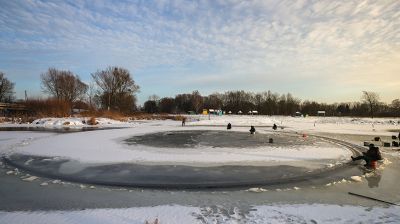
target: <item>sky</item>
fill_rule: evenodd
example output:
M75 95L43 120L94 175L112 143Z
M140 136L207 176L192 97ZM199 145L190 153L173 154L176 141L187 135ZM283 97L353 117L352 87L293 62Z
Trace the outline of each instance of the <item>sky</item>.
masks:
M344 0L340 1L324 0L315 1L299 0L192 0L165 0L119 1L103 0L90 1L78 0L54 1L26 0L0 0L0 71L4 72L7 78L16 84L15 89L17 97L22 98L26 89L29 97L44 96L40 84L40 75L50 67L72 71L86 83L92 82L90 74L113 65L127 68L140 88L138 99L141 104L154 94L163 97L172 97L179 93L188 93L198 89L202 95L233 90L258 92L270 90L281 94L289 92L298 98L330 103L359 101L363 90L378 92L382 101L389 103L394 99L400 98L400 0Z

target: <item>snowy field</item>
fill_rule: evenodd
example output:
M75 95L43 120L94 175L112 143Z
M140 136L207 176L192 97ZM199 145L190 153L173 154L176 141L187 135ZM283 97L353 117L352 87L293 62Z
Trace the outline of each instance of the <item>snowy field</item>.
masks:
M388 130L397 129L400 131L400 118L362 118L340 117L299 117L277 116L265 116L257 115L251 116L229 115L227 116L192 116L190 120L189 124L194 125L220 125L225 126L229 123L231 123L233 127L238 126L248 126L252 125L257 126L267 126L272 127L273 124L297 131L315 133L323 132L330 133L355 134L376 135L389 135L392 133Z
M210 148L204 147L191 150L184 150L177 148L167 150L145 146L136 148L123 144L123 140L131 136L165 131L186 130L217 130L226 131L225 125L230 121L235 131L248 132L249 126L255 125L258 133L268 132L274 123L281 127L280 131L310 134L312 133L351 134L374 136L386 136L397 135L400 128L399 119L340 118L336 117L313 117L301 118L274 116L234 116L197 116L191 116L186 123L186 127L181 127L181 123L176 121L138 121L122 122L105 119L99 119L99 127L126 127L122 129L104 130L62 134L35 132L7 131L0 132L0 151L2 155L17 153L48 156L63 157L90 163L112 163L119 162L184 164L201 165L239 163L247 164L270 161L287 162L318 159L335 159L341 161L346 161L350 155L350 151L337 147L327 148L309 147L297 149L295 154L291 149L276 148L272 150L266 150L262 148L248 149L244 154L241 149L229 148ZM216 208L169 204L152 207L142 207L98 209L88 209L81 211L0 211L0 223L131 223L154 223L157 218L160 224L173 223L400 223L400 206L382 207L366 207L350 205L320 204L290 204L284 203L276 204L266 203L262 205L254 205L250 211L241 211L239 207L227 213L220 211ZM81 118L67 118L63 119L49 118L35 121L31 124L1 124L0 127L37 127L60 128L68 127L75 128L86 127Z

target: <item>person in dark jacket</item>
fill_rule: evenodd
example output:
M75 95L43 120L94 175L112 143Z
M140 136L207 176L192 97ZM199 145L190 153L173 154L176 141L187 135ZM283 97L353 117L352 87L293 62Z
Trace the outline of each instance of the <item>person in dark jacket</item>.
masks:
M232 128L231 123L228 123L227 128L227 130L230 130Z
M186 117L183 117L182 120L182 126L185 126L186 122Z
M363 155L361 156L355 157L351 156L351 157L353 161L360 160L365 160L367 166L368 165L369 165L371 161L383 160L381 159L383 159L380 152L378 147L374 146L374 144L370 144L369 146L369 150L367 152L363 152Z
M251 126L250 131L249 129L250 133L251 134L255 134L255 130L256 131L254 126Z
M272 128L273 130L277 130L277 125L274 123Z

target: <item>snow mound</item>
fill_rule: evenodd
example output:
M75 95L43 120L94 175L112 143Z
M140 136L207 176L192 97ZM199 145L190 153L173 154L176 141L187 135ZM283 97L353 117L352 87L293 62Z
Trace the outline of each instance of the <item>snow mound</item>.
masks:
M89 118L77 118L72 117L68 118L45 118L37 119L32 122L32 125L47 126L86 126L88 123ZM96 122L100 125L105 125L126 124L126 122L123 122L107 118L96 118Z
M66 125L71 126L84 125L82 118L42 118L33 121L32 124L38 125L49 126L59 126Z
M269 191L267 189L261 188L251 188L245 191L251 192L258 193Z
M356 182L362 182L362 178L359 176L351 176L351 180L352 180Z

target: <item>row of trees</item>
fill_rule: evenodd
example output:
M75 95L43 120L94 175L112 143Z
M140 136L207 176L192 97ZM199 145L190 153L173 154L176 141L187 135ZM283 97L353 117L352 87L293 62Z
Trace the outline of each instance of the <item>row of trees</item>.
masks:
M119 67L109 67L103 70L99 70L91 74L93 82L89 85L81 81L80 77L72 72L67 70L61 70L54 68L49 68L45 73L41 74L41 85L43 92L49 94L52 100L58 101L57 105L69 105L70 109L75 106L95 109L94 108L118 111L124 113L129 113L136 110L136 100L135 93L139 90L139 86L136 85L131 75L127 69ZM4 73L0 72L0 102L11 102L14 94L14 84L5 77ZM40 100L31 99L26 105L37 104ZM43 100L44 104L49 101ZM56 104L52 101L52 105Z
M161 98L155 95L151 96L144 104L142 110L149 113L186 113L190 111L201 113L203 109L218 109L235 114L240 111L244 113L256 110L259 114L270 115L292 115L299 110L302 114L316 115L317 111L324 110L328 116L400 116L400 99L393 100L391 104L386 104L379 101L379 95L373 92L363 91L360 102L327 104L307 100L303 101L289 93L285 94L280 94L269 91L258 93L247 92L243 91L230 91L223 93L214 93L204 97L196 90L191 93L179 94L174 97ZM103 70L99 70L91 74L93 82L88 85L80 80L79 76L70 71L51 68L40 76L43 91L47 93L55 100L59 101L72 108L73 106L88 109L87 108L117 111L124 113L129 113L137 110L136 105L136 93L139 89L128 70L120 67L109 67ZM14 84L6 78L4 73L0 72L0 102L9 102L13 100L13 93Z
M303 101L289 93L285 94L280 94L269 91L259 93L255 93L242 91L230 91L223 93L214 93L207 96L201 96L198 91L187 94L178 94L174 98L166 97L161 99L153 94L144 104L143 111L150 113L185 113L189 111L200 114L203 109L217 109L236 114L240 111L243 113L256 110L259 114L268 115L292 115L298 111L304 114L313 115L317 115L317 111L325 111L327 116L400 116L400 99L393 100L391 104L386 104L379 101L379 95L373 92L363 91L360 102L326 104L328 103L320 103L313 101Z
M46 72L41 75L41 80L43 91L49 94L53 97L59 100L64 101L72 105L79 101L82 105L82 101L86 98L91 108L98 108L122 112L125 113L133 112L136 108L136 100L135 93L139 90L139 86L135 84L135 83L127 69L119 67L107 67L109 68L92 73L93 82L90 86L82 82L79 77L70 71L59 70L54 68L51 68Z

